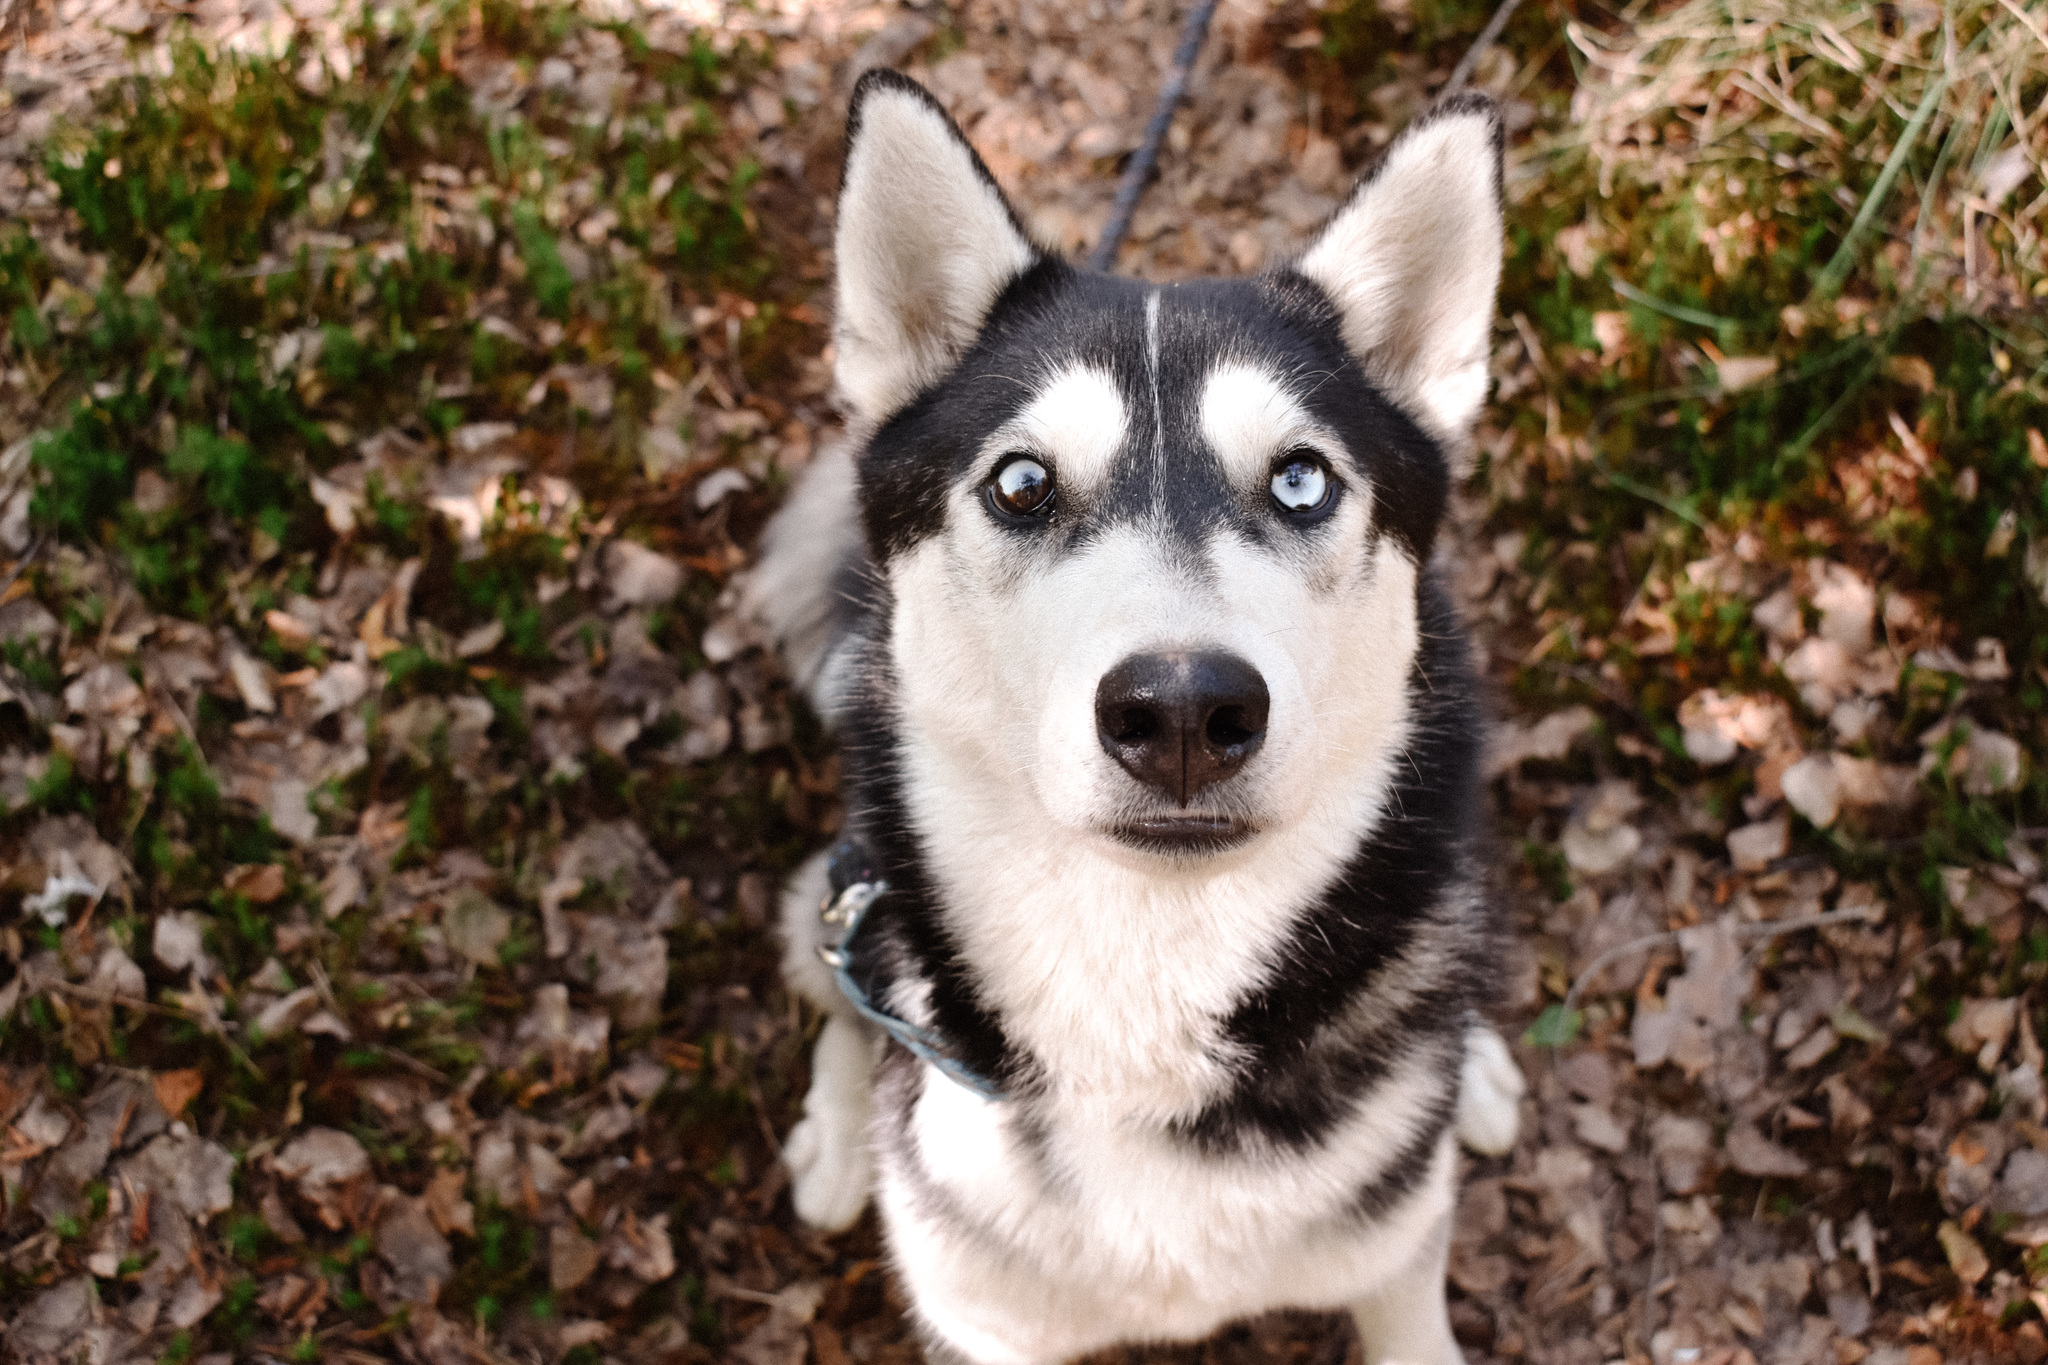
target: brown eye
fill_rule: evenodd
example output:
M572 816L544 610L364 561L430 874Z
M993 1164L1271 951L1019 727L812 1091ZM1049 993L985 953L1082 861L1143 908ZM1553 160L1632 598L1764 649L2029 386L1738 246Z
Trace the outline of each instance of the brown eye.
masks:
M1018 455L1010 459L998 469L990 485L990 498L999 510L1014 516L1029 516L1049 510L1053 499L1054 483L1051 471L1033 458Z

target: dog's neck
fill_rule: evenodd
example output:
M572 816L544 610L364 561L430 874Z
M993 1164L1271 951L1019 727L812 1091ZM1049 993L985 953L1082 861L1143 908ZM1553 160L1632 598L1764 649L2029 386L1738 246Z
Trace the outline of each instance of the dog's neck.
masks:
M1023 782L912 732L901 735L905 813L922 852L931 910L959 951L977 994L1016 1050L1031 1057L1049 1094L1082 1104L1112 1106L1115 1118L1169 1122L1195 1113L1230 1086L1239 1060L1221 1028L1233 1009L1269 976L1300 918L1326 890L1380 817L1406 729L1404 720L1346 782L1285 827L1265 831L1240 848L1202 858L1172 859L1120 847L1102 835L1063 829L1042 809Z

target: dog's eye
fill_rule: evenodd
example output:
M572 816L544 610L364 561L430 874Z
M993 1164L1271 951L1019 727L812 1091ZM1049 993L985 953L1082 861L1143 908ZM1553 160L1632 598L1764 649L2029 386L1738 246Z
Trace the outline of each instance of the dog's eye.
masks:
M1273 498L1283 510L1295 513L1313 512L1325 505L1330 495L1330 481L1326 466L1321 459L1303 452L1294 452L1273 473L1270 486Z
M1028 516L1046 511L1050 508L1054 492L1054 482L1052 472L1033 458L1018 456L1007 461L996 473L990 485L990 497L1000 510L1016 516Z

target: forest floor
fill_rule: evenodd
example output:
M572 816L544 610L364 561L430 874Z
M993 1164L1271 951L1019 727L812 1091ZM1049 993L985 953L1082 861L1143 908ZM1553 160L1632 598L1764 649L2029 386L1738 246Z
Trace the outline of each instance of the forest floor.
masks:
M909 1362L918 1359L872 1218L834 1238L797 1225L776 1153L801 1101L811 1020L776 982L770 925L779 880L837 829L836 758L729 592L788 482L836 431L826 358L832 218L846 92L862 69L901 66L945 102L1044 242L1089 247L1178 37L1181 5L970 0L942 8L772 0L737 9L475 0L361 10L238 0L0 0L0 1244L1 1353L41 1360ZM2040 233L2048 23L2039 4L1600 4L1527 3L1473 75L1508 108L1510 237L1490 405L1442 565L1468 612L1499 716L1489 768L1501 898L1518 930L1498 1012L1532 1083L1515 1152L1467 1164L1451 1267L1453 1322L1472 1359L1566 1365L1904 1365L2048 1359L2048 1097L2045 1092L2048 453ZM1436 93L1493 8L1464 0L1226 2L1119 266L1140 277L1249 273L1301 247L1377 149ZM1356 1360L1340 1319L1287 1314L1119 1360Z

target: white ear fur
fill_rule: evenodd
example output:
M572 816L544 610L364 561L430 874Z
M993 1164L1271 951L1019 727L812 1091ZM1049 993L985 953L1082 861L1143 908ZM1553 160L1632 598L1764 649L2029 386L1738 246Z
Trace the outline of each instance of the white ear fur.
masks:
M1327 292L1341 311L1345 340L1375 381L1454 454L1462 452L1487 389L1489 341L1502 262L1501 180L1502 126L1497 106L1485 96L1465 94L1425 114L1396 140L1295 268Z
M836 238L837 303L835 323L836 377L840 393L858 420L875 423L889 416L950 367L971 343L1003 288L1039 259L1003 196L957 127L922 88L894 71L879 69L863 77L853 94Z

